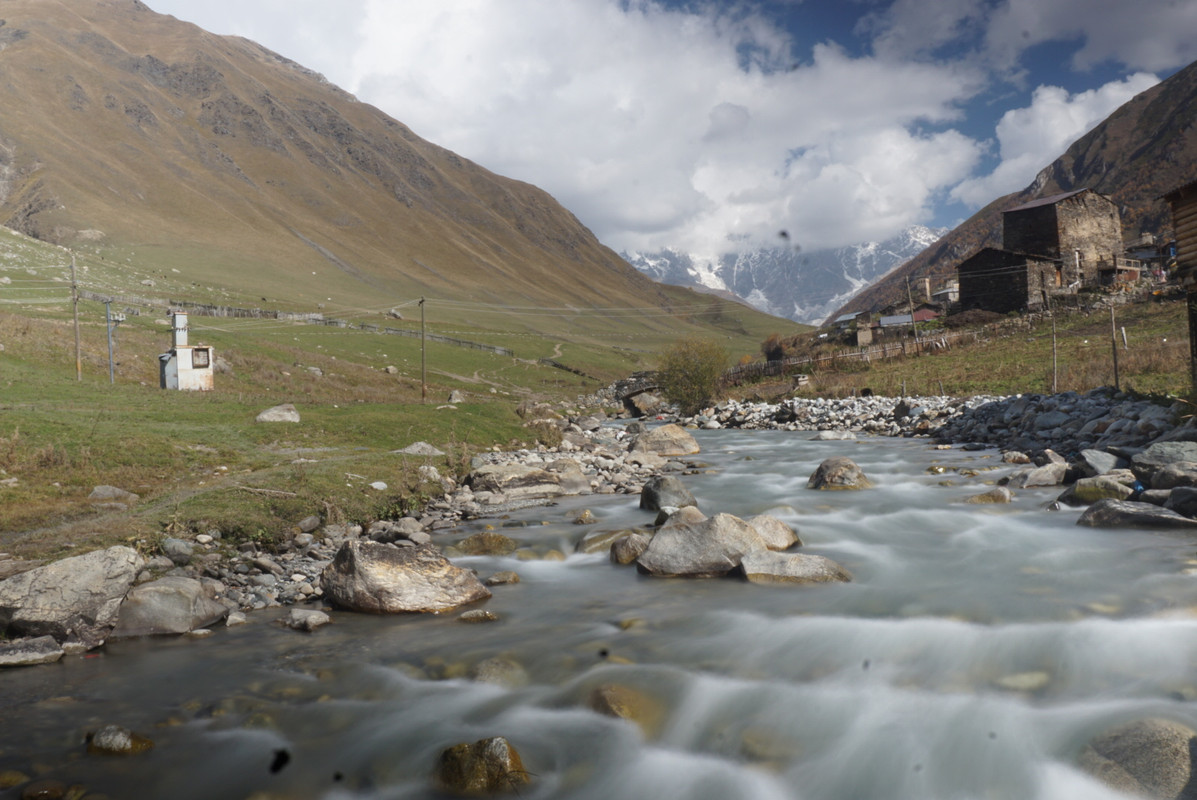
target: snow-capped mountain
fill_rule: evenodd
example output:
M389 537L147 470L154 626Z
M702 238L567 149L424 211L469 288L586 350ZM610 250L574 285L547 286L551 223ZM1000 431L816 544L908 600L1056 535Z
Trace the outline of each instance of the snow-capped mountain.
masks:
M681 286L698 286L731 292L758 309L803 323L817 325L866 286L919 253L948 231L915 226L884 242L871 242L832 250L804 251L794 248L768 248L724 255L717 260L697 259L688 254L669 249L654 253L620 253L631 265L658 281Z

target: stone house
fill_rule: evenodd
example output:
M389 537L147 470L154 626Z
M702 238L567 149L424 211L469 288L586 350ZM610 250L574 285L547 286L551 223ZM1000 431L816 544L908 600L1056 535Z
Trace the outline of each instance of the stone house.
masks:
M1116 277L1123 246L1120 216L1116 204L1109 198L1087 188L1034 200L1003 212L1003 248L984 248L958 266L960 304L963 309L978 308L1004 313L1044 307L1052 296L1074 294L1082 287L1112 283Z

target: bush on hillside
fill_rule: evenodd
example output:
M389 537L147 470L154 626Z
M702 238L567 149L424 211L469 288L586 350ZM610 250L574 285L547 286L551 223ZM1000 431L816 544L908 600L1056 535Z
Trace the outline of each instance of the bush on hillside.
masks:
M689 415L697 412L711 402L717 392L722 374L728 362L728 353L721 344L712 339L690 336L677 341L663 353L659 374L661 390L666 399L678 406L681 413Z

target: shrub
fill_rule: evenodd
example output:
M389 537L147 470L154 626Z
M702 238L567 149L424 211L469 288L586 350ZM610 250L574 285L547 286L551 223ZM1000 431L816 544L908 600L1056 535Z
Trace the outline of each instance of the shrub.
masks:
M710 402L718 390L720 379L728 360L728 354L722 345L712 339L690 336L677 341L663 353L659 373L661 390L666 399L678 406L681 413L689 415L697 412Z

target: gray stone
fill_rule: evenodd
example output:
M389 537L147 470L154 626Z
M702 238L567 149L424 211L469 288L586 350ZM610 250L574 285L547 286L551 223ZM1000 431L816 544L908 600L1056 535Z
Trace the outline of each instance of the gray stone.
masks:
M121 606L117 623L109 638L116 639L156 635L177 635L203 628L227 617L229 608L207 597L200 581L182 576L167 576L131 589Z
M493 657L484 660L475 665L470 673L471 679L477 682L501 686L508 688L515 688L527 685L529 681L529 677L525 669L512 659L503 657Z
M317 530L321 524L321 518L317 515L311 515L301 520L297 525L300 531L304 533L311 533Z
M1149 446L1144 450L1131 456L1132 468L1137 476L1146 484L1150 485L1155 474L1169 464L1177 462L1197 462L1197 442L1158 442Z
M456 567L430 545L402 548L366 541L345 541L332 561L322 572L322 584L326 597L341 608L376 613L426 612L444 611L489 597L490 593L471 571Z
M651 540L648 536L640 533L634 533L617 539L610 546L610 557L613 562L620 565L627 565L636 561L647 549Z
M451 404L460 404L466 402L466 396L461 390L453 390L449 395L447 402Z
M101 485L94 487L88 498L92 502L113 502L127 505L131 505L137 502L140 498L137 494L109 485Z
M399 454L438 457L445 455L445 453L434 446L422 441L419 441L399 450L393 451Z
M256 422L263 423L300 423L300 416L294 405L289 403L279 405L265 410L259 413L256 418Z
M1178 487L1168 492L1168 498L1164 504L1165 508L1176 512L1188 518L1197 518L1197 487Z
M27 666L56 662L64 655L64 651L60 644L51 636L41 636L10 641L0 641L0 667Z
M1013 494L1007 487L999 486L985 492L968 497L964 502L970 504L1006 504L1012 502L1013 498Z
M851 574L839 564L822 556L794 553L783 553L768 551L754 551L744 555L741 560L741 568L748 581L757 584L799 584L852 581Z
M294 630L305 632L310 632L331 622L329 615L324 611L292 608L283 622L287 627Z
M1127 500L1133 493L1133 489L1120 481L1112 475L1100 475L1091 477L1079 479L1059 496L1059 501L1073 506L1088 505L1103 499Z
M546 499L569 495L590 494L589 480L576 463L563 459L544 469L520 464L506 465L484 465L472 471L465 482L476 493L485 491L505 495L512 500Z
M1191 531L1197 530L1197 521L1183 516L1173 511L1147 503L1104 499L1088 507L1077 520L1077 524L1090 527L1111 528L1128 527L1132 528L1173 529Z
M637 436L630 448L630 452L649 452L664 457L690 455L700 452L700 448L695 438L680 426L675 424L669 424L655 428Z
M1151 479L1151 488L1169 490L1179 487L1190 487L1197 486L1197 463L1188 461L1178 461L1166 465L1154 473Z
M172 537L168 537L162 541L161 548L163 555L171 561L173 565L182 566L186 566L191 560L194 550L194 543Z
M855 490L871 488L872 484L857 464L847 457L831 457L824 460L810 477L806 486L811 489L822 490Z
M1068 470L1067 464L1055 462L1050 462L1041 466L1025 467L1017 470L1005 479L1005 484L1015 488L1028 488L1057 486L1063 483Z
M857 437L854 431L832 430L819 431L811 437L811 441L834 441L855 440Z
M1117 469L1129 467L1130 462L1109 452L1093 449L1086 449L1081 451L1076 466L1084 476L1091 477L1107 473Z
M639 508L651 511L657 511L664 507L678 508L697 505L695 498L680 478L671 475L653 477L642 486L639 504Z
M738 567L744 554L757 550L767 550L766 542L750 525L741 519L728 514L717 514L700 522L663 526L655 535L646 550L636 561L638 568L645 573L657 576L713 577L723 575Z
M1197 732L1185 725L1165 719L1145 719L1125 724L1104 732L1092 740L1080 756L1080 767L1117 790L1154 798L1186 798L1192 796L1186 790L1194 774L1192 759Z
M79 641L89 648L100 645L116 622L121 602L145 561L130 547L118 546L69 558L27 571L0 582L0 630L6 630L11 634L34 636L50 635L59 641Z
M796 546L802 546L802 542L794 529L776 517L769 515L758 515L745 520L761 537L765 542L768 549L774 551L783 551Z

